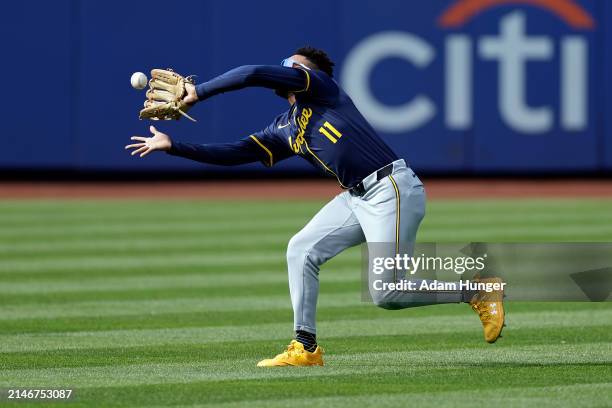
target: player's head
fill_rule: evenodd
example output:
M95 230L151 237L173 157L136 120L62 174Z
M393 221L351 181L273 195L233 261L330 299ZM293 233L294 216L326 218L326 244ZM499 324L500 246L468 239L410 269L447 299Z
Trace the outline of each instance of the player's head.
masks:
M333 77L333 68L335 64L329 57L325 51L309 46L305 46L296 50L292 58L312 69L321 70L331 77Z
M286 66L297 67L301 66L307 69L313 69L322 71L331 77L333 77L333 68L335 64L329 57L325 51L309 46L303 46L305 47L298 48L290 58L283 60L282 65ZM288 99L290 104L295 103L295 96L290 93L288 94L279 90L277 94Z

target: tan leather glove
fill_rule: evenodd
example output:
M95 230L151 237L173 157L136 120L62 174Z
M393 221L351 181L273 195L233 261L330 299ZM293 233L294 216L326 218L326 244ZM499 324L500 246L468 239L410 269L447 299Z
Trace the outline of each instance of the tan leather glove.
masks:
M139 119L166 120L177 120L184 116L195 122L196 120L186 113L192 105L184 103L183 99L187 93L185 87L185 83L189 83L194 84L192 77L184 77L170 69L153 69L151 72L151 79L149 82L149 88L146 94L147 99L144 104L144 108L140 112Z

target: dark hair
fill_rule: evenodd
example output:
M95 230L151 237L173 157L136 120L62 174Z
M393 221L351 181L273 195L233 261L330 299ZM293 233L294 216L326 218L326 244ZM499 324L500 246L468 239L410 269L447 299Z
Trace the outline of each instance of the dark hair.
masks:
M295 54L303 56L307 58L312 64L316 65L316 68L326 73L331 77L333 77L333 68L335 64L329 57L325 51L309 46L305 46L296 50Z

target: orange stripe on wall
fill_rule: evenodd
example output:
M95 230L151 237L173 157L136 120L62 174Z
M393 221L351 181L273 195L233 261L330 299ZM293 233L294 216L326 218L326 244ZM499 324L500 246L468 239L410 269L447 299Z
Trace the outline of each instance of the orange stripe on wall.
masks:
M519 4L528 5L542 8L556 15L570 26L577 29L594 29L595 23L591 15L579 5L572 0L459 0L444 11L438 20L439 25L446 28L456 28L462 26L474 17L490 8L506 5Z

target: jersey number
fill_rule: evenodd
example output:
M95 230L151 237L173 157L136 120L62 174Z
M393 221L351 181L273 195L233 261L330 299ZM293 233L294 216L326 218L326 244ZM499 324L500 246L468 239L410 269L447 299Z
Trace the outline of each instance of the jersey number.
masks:
M332 125L328 122L326 121L323 126L319 128L319 132L324 135L333 143L337 143L337 139L341 138L342 137L342 133L341 133Z

